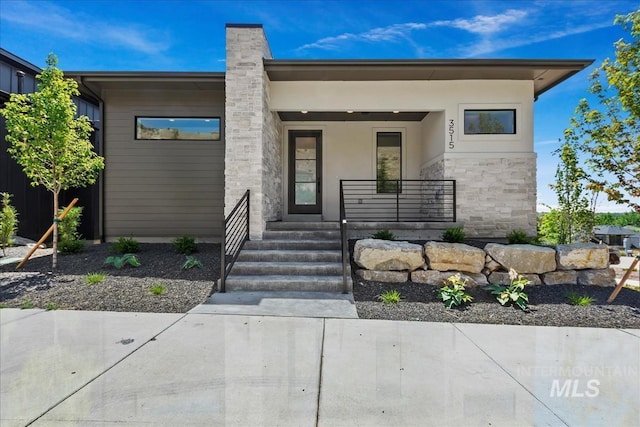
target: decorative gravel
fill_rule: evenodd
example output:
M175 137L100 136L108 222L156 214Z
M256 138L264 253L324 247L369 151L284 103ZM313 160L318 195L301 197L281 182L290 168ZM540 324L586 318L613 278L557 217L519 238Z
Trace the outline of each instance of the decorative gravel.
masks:
M59 267L55 274L51 273L51 249L39 249L23 269L15 271L16 263L0 266L0 305L8 307L19 307L31 305L36 308L51 308L81 310L184 313L204 301L215 289L215 283L220 275L220 246L216 244L198 244L199 252L192 255L203 262L203 268L181 269L186 257L174 252L171 244L141 244L137 256L142 264L139 268L127 267L120 270L102 264L109 255L108 244L86 245L81 254L59 256ZM529 325L623 328L640 328L640 291L624 287L612 304L605 303L614 288L609 287L558 285L549 286L537 285L526 288L530 303L526 312L514 307L503 307L488 292L478 288L468 288L475 301L463 308L446 309L437 296L438 287L416 283L390 284L364 281L354 276L354 295L359 318L420 321ZM567 297L568 292L594 297L594 304L581 307L571 305ZM380 302L378 296L387 290L397 289L403 297L400 303L391 305ZM102 283L87 284L87 273L104 272L108 275ZM27 250L24 246L8 249L7 257L23 257ZM161 295L153 295L151 287L162 285L166 291Z
M36 257L28 261L22 269L16 270L14 264L0 266L0 304L6 307L18 307L51 308L75 310L149 312L167 312L184 313L205 300L214 290L216 281L220 276L220 246L216 244L198 244L199 252L191 254L203 263L203 268L182 269L186 256L175 252L171 244L140 244L140 250L136 255L142 266L135 268L128 265L120 270L103 263L109 255L108 244L88 245L79 255L59 255L57 272L51 273L51 249L38 249ZM102 272L108 274L103 282L93 284L87 284L87 273ZM22 257L26 252L26 247L11 248L6 257ZM155 286L164 286L164 294L154 295L150 289Z

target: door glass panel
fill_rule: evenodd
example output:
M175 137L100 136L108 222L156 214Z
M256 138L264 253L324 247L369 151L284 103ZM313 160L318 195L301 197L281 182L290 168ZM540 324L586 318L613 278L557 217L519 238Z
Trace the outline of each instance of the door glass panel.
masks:
M313 183L295 183L295 205L316 205L316 186L315 182Z
M296 159L316 159L316 139L313 137L296 137Z
M300 182L307 183L316 181L316 160L296 160L296 170L295 176L296 182Z

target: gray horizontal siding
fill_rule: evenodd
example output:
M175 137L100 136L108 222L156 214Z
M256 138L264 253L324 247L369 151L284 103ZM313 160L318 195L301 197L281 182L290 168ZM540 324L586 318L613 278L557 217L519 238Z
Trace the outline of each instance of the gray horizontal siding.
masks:
M185 234L204 239L215 239L221 237L221 223L223 219L224 189L224 134L220 141L135 141L135 116L155 116L196 117L209 116L221 118L221 132L224 132L224 91L163 91L155 90L121 91L110 90L103 93L105 104L105 156L106 160L104 193L105 237L109 239L125 236L157 238L169 238Z

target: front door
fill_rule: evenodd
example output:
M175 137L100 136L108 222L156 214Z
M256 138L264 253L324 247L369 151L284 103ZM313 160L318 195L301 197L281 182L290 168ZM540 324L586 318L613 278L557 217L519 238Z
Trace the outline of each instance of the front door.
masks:
M289 191L288 205L290 214L322 214L322 182L321 178L322 164L322 131L306 131L290 130L289 135L289 175L288 179Z

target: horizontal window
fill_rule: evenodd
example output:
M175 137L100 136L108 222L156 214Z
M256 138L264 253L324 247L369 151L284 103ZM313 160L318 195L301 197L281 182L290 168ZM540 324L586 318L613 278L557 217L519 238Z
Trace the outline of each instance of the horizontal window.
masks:
M220 140L220 118L172 118L150 117L136 117L136 129L135 140Z
M516 134L516 109L464 109L464 135L497 134Z

